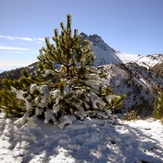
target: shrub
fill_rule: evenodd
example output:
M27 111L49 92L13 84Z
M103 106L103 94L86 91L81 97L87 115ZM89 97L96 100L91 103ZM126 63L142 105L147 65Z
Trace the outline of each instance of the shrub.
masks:
M154 101L154 107L153 116L155 119L159 119L163 118L163 92L160 97Z
M127 120L128 121L133 120L137 120L141 118L136 114L138 114L138 110L132 110L130 111L124 114L126 115L123 117L123 120Z

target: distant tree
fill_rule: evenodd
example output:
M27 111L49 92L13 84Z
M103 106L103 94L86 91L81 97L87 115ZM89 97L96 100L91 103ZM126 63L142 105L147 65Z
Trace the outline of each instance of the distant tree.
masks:
M157 99L154 101L154 106L153 117L157 119L163 119L163 93L161 93L161 96Z
M5 79L3 81L4 86L8 92L10 97L14 94L17 99L24 102L25 110L23 108L24 113L23 117L16 122L21 125L28 121L30 117L35 115L44 117L44 122L47 123L50 121L62 128L67 124L71 124L76 119L84 120L87 117L110 118L114 122L116 121L115 117L111 113L112 109L122 106L122 102L126 95L115 95L110 88L104 86L101 80L105 75L92 65L95 59L94 53L91 48L91 44L88 40L83 40L81 35L77 34L79 30L75 29L72 36L71 23L71 15L67 15L67 25L65 28L62 22L60 25L62 30L60 36L57 29L54 30L54 37L52 37L54 44L50 43L49 38L45 38L46 48L43 47L40 51L38 66L34 75L29 74L25 71L22 72L23 76L16 82ZM8 114L7 107L10 107L8 102L7 106L2 106L5 103L1 103L2 110ZM8 111L12 114L13 107ZM19 110L18 108L17 115L19 115ZM3 100L3 95L0 95Z

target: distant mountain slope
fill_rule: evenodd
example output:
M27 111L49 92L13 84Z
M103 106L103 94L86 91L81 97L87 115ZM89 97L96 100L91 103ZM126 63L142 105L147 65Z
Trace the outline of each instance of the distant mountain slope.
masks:
M149 55L145 57L144 57L139 54L129 54L123 53L119 51L112 48L105 43L100 36L96 35L97 34L87 36L86 34L82 33L80 34L84 37L82 38L90 41L93 43L92 48L94 52L96 57L95 64L96 66L113 63L113 64L128 63L136 63L141 66L143 66L149 69L150 68L154 66L159 63L163 62L163 54L157 54Z
M152 71L157 72L155 73L161 76L163 76L163 62L159 64L158 64L151 68Z
M159 78L156 73L150 71L143 67L142 67L135 63L130 63L126 64L121 64L117 65L113 64L99 66L99 68L107 74L107 76L103 81L107 86L113 89L115 93L120 94L126 94L126 99L125 99L123 108L120 110L124 113L130 110L138 110L141 117L147 117L151 115L153 111L153 104L154 100L158 97L161 90L163 91L163 77L159 76Z
M82 38L88 40L93 43L92 46L92 50L93 50L96 57L96 59L94 65L97 66L107 64L113 63L114 64L118 64L123 62L121 60L116 54L121 52L115 50L109 46L102 40L100 36L96 35L97 34L88 36L86 34L82 33L80 34L84 37Z

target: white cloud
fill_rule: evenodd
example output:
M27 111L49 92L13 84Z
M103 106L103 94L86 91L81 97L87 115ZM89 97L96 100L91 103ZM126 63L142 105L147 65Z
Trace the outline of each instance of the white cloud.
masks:
M6 46L0 46L0 50L32 50L28 48L15 47L7 46Z
M5 61L0 61L0 67L5 67L3 66L8 67L13 66L17 66L21 65L22 66L26 66L33 63L35 61L16 61L10 60L12 61L8 60L10 61L7 60Z
M6 36L0 35L0 38L2 38L10 40L16 40L29 41L37 41L41 42L44 41L44 38L36 38L22 37L10 36Z
M27 66L35 62L36 61L0 61L0 68L1 72L4 71L13 69L21 67Z
M39 41L35 42L38 44L42 44L44 42Z

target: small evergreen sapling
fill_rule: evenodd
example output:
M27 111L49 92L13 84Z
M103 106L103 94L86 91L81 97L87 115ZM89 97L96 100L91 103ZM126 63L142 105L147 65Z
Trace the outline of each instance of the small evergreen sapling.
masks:
M24 101L26 107L26 111L23 117L16 122L21 125L25 123L32 115L44 117L44 122L47 123L51 121L56 125L62 129L66 124L70 124L77 119L83 120L87 117L108 118L114 123L116 119L111 113L111 110L117 107L122 107L122 102L126 95L115 95L111 89L105 87L102 82L101 78L106 76L96 68L93 64L95 57L93 52L91 48L91 44L88 40L83 40L81 35L79 35L77 29L75 29L72 36L71 23L71 15L67 15L67 25L65 28L62 22L60 25L62 30L60 36L57 29L54 30L54 37L52 37L54 44L50 43L49 39L45 37L46 48L43 47L40 51L38 66L37 70L35 71L35 75L30 75L23 71L23 75L16 84L5 82L4 83L11 93L15 93L16 97L20 100Z
M161 96L157 99L154 101L154 106L153 117L157 119L162 119L163 121L163 93L161 93Z

